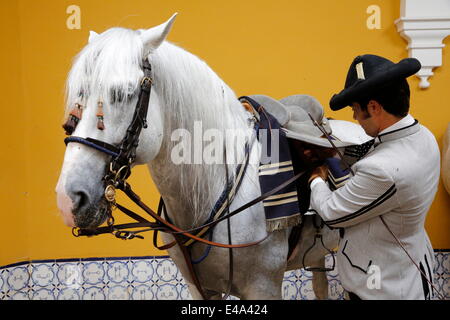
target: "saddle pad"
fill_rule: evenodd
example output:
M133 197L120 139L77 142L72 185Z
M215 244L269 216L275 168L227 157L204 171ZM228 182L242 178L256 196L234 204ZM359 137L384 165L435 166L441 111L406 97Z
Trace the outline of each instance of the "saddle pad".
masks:
M259 181L262 194L268 192L294 176L294 171L287 138L279 123L264 107L254 100L246 96L242 96L239 100L251 104L254 109L259 115L259 121L257 131L257 136L262 146L262 157L260 161L259 172ZM298 201L298 196L296 187L293 183L262 201L266 217L266 227L269 232L279 230L297 225L301 223L301 216ZM277 142L278 148L272 144ZM278 154L272 154L272 151L276 153L278 149Z

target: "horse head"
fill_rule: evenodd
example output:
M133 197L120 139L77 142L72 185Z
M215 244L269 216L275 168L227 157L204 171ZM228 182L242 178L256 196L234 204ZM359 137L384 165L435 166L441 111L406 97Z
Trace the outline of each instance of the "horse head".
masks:
M175 18L175 14L166 22L158 26L145 30L132 30L120 28L112 28L100 34L91 31L88 43L78 55L74 62L67 79L66 99L67 111L71 110L68 121L65 126L67 133L82 139L91 138L118 147L125 136L133 118L133 113L140 96L141 83L144 76L143 64L146 58L151 65L152 56L167 37ZM72 227L93 228L103 223L109 216L111 207L104 194L104 177L111 160L111 156L87 145L72 140L67 146L59 179L56 188L58 207L62 214L65 224ZM129 166L147 163L157 156L161 148L163 133L163 118L157 94L153 93L149 102L146 123L140 133L133 163Z

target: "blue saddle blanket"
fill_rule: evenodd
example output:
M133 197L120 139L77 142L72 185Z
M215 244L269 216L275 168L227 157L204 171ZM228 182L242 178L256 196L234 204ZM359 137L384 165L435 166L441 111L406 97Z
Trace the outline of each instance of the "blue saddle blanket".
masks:
M288 140L278 121L271 115L256 101L246 96L242 96L239 100L251 104L254 109L259 115L259 121L256 130L257 137L262 145L262 153L259 168L259 181L262 194L268 192L294 176L294 170L288 142ZM301 216L298 201L297 189L294 182L271 196L263 200L263 204L266 218L266 230L270 232L301 224Z

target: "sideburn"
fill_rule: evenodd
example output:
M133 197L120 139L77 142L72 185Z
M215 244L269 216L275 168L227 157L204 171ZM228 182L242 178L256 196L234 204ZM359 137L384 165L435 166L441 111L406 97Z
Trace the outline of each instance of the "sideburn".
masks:
M359 104L362 116L363 117L362 120L367 120L365 119L371 118L371 116L368 111L368 105L370 100L357 102Z

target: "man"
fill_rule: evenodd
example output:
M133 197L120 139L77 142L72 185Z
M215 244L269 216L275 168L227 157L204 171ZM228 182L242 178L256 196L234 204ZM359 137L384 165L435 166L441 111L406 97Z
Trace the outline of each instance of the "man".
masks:
M335 111L351 105L354 119L358 121L367 134L374 138L373 142L355 151L346 153L354 156L358 161L351 166L354 174L343 187L332 192L324 181L327 176L326 167L322 166L314 170L309 180L311 191L311 204L329 227L345 228L337 256L337 264L342 285L352 299L431 299L434 290L429 284L433 278L434 253L424 226L425 218L436 193L439 179L440 157L438 146L432 133L409 114L409 88L406 78L420 70L420 64L416 59L408 58L396 64L384 58L373 55L363 55L355 58L349 69L344 89L338 94L333 96L330 102L331 109ZM399 240L422 272L411 261L390 232L388 227ZM365 155L356 153L367 150Z

